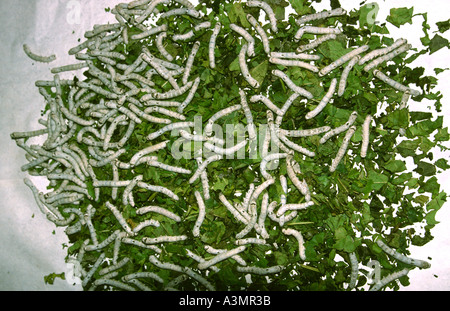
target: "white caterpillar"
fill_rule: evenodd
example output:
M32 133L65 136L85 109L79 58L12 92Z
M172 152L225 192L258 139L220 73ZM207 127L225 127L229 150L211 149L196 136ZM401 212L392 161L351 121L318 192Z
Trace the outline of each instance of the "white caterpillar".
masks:
M310 60L312 61L321 59L319 55L315 55L303 53L289 52L271 52L270 55L272 58L276 58L285 59L283 58L292 59L297 59Z
M142 238L142 242L146 244L153 244L166 243L183 241L187 239L187 236L183 235L178 235L180 236L161 236L154 238L146 237Z
M339 164L346 153L351 139L356 130L356 126L351 126L348 130L345 136L336 156L333 160L331 165L330 168L330 172L334 172Z
M166 50L164 46L163 41L167 36L167 32L163 31L157 36L156 45L161 55L162 55L170 62L174 60L174 57Z
M279 78L283 80L290 89L296 93L300 94L308 99L313 99L313 95L308 91L298 86L283 72L277 69L276 69L272 71L272 74Z
M407 275L408 274L410 270L407 268L406 268L402 270L391 274L387 276L382 279L371 288L370 287L370 291L377 291L381 289L388 284L393 281Z
M44 63L48 63L52 62L56 60L56 56L54 54L49 56L41 56L36 54L31 51L30 47L26 44L24 44L23 47L23 49L25 53L30 59L40 62Z
M200 234L200 228L205 218L206 212L205 208L205 204L201 195L198 191L195 191L194 195L195 195L197 201L198 209L199 207L199 212L198 217L195 223L194 227L192 231L194 237L198 237Z
M322 77L340 66L341 66L346 63L354 57L368 50L370 46L366 45L363 45L346 54L330 64L319 71L319 76Z
M299 254L300 258L304 261L306 260L305 249L303 236L300 231L295 230L290 228L286 229L282 229L283 234L287 235L291 235L295 237L297 239L299 248Z
M372 71L375 77L376 77L387 84L395 89L399 90L399 91L404 93L407 92L412 96L417 96L421 95L421 92L410 88L390 78L380 71L376 69Z
M150 134L147 137L148 140L153 140L157 138L167 132L172 130L185 128L194 127L194 122L180 122L176 123L173 123L166 126L157 131Z
M249 7L257 7L263 9L267 15L269 19L272 31L276 34L278 32L277 21L275 14L273 10L269 4L265 2L261 1L247 1L246 4Z
M208 268L220 262L236 255L242 252L246 249L246 246L240 246L236 248L231 250L220 253L211 259L207 261L202 262L198 264L198 269L203 270Z
M347 79L349 75L349 74L360 58L360 55L357 55L350 60L342 72L341 77L339 83L338 95L339 97L343 96L344 93L346 88L347 83Z
M368 115L365 120L362 127L362 141L361 150L360 154L362 158L365 158L367 154L369 143L370 127L372 120L372 116Z
M358 115L356 111L353 111L348 120L345 124L334 129L328 132L321 138L319 142L322 144L324 143L330 138L346 131L353 125L356 120Z
M269 40L265 31L260 24L252 15L248 14L247 15L247 19L254 28L255 28L259 35L263 44L263 47L266 54L269 54L270 52L270 47Z
M255 41L253 37L243 28L233 23L229 25L230 29L234 31L244 38L247 42L246 46L247 44L246 54L251 57L255 56L254 45L255 47Z
M246 267L239 266L235 269L239 272L246 273L250 273L254 274L261 275L273 274L281 272L285 267L281 265L276 265L278 266L272 266L267 268L263 268L254 266L250 266Z
M219 34L222 27L222 25L220 22L216 22L216 23L210 38L209 45L208 50L209 48L209 56L210 66L212 69L216 68L215 53L216 44L217 38Z
M355 253L353 252L349 254L349 255L351 267L351 275L349 284L349 288L352 289L356 287L356 285L358 278L359 269L358 265L358 261Z
M328 104L332 97L336 89L337 83L337 79L333 78L331 82L330 86L327 92L318 105L315 109L307 113L305 117L306 119L310 119L313 118L319 114L325 107Z
M320 70L315 66L310 64L299 60L285 59L270 57L269 61L274 64L279 65L281 65L287 67L299 67L304 68L312 72L317 72Z
M249 69L247 65L246 56L249 46L246 44L244 44L241 49L239 55L239 63L242 75L248 83L250 85L254 88L259 88L260 86L259 82L254 78L251 75Z
M283 110L282 112L281 109L274 104L272 102L270 99L262 95L254 95L250 98L250 102L254 103L259 102L261 102L267 106L267 107L278 115L282 115L283 114Z
M321 127L312 129L296 130L288 130L280 129L280 135L282 135L288 137L306 137L318 135L327 132L331 130L332 129L328 126L325 126Z
M391 52L401 46L407 43L407 39L397 39L392 45L388 47L375 50L372 51L368 53L363 57L359 60L358 65L363 65L369 61L370 61L375 58L378 57L385 55Z
M164 216L177 222L181 222L181 217L161 207L155 206L146 206L140 208L136 210L136 214L141 215L143 215L149 213L156 213Z
M405 52L406 52L412 48L412 44L404 44L390 52L389 53L375 59L364 67L364 71L368 72L369 71L385 62L390 60L399 55Z
M182 80L183 84L187 84L192 67L194 63L195 57L200 47L200 41L196 41L194 44L190 54L189 53L188 59L186 63L185 69Z
M341 8L336 8L338 9L329 10L317 13L315 13L303 16L295 21L299 26L308 22L317 20L324 19L336 16L341 16L346 14L347 13L345 9Z
M391 248L382 241L382 240L378 239L376 242L379 247L385 252L389 255L400 261L409 265L413 265L416 266L420 268L429 268L431 265L427 262L423 260L414 259L406 256L398 252Z
M231 106L227 108L221 110L213 115L208 121L205 127L204 131L207 136L211 136L213 131L213 126L215 122L221 118L226 116L242 108L242 105L238 104L237 105Z
M262 176L267 180L273 179L273 177L266 171L266 167L268 163L275 160L279 160L287 157L287 154L285 153L275 153L267 155L263 158L260 164L260 171Z
M302 26L297 32L294 37L294 41L299 41L301 38L305 33L316 34L333 34L337 35L341 33L341 30L340 30L336 28L324 27L306 26Z
M189 180L190 185L191 184L195 182L200 176L203 171L205 171L206 167L211 163L215 161L219 161L219 160L223 159L223 156L219 154L217 154L209 157L200 165L199 166L196 171L191 177Z
M310 50L314 49L323 43L329 40L333 40L337 38L336 34L327 34L320 37L314 41L305 45L302 45L297 48L297 52L300 53Z

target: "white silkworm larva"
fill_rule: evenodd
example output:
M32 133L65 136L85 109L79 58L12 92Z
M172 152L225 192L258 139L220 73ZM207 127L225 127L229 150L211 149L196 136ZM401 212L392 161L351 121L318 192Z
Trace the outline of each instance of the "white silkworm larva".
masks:
M216 22L215 26L211 35L208 48L209 50L209 57L210 67L214 69L215 67L216 69L215 52L217 38L219 34L222 27L222 25L220 22Z
M96 287L104 285L111 286L118 288L122 290L131 291L135 291L137 290L133 287L129 285L119 281L113 279L105 278L101 278L94 281L91 288L89 289L92 290L96 288Z
M274 11L268 3L261 1L247 1L246 4L249 7L257 7L263 9L269 19L272 31L276 34L278 32L277 21Z
M144 182L138 182L138 186L144 189L146 189L150 191L158 192L164 194L169 197L176 201L180 200L179 199L179 197L170 190L169 189L162 186L156 186L148 184Z
M148 50L144 50L144 54L141 54L143 60L155 69L162 78L166 80L171 84L174 89L178 89L179 87L175 80L168 70L159 62L158 62L154 56L150 54Z
M189 91L188 95L184 101L179 105L178 110L177 108L178 113L182 113L185 108L190 104L194 97L199 86L200 82L200 77L197 77L192 84L191 90Z
M308 187L304 179L302 183L297 176L300 172L299 166L297 162L294 160L292 155L288 155L287 159L286 160L287 168L287 172L288 176L294 185L305 197L306 202L310 202L310 195Z
M254 88L259 88L260 86L259 82L254 78L251 75L249 69L247 65L246 56L246 52L248 48L248 44L244 44L241 49L239 55L239 63L241 71L242 74L246 81Z
M360 55L357 55L350 60L342 72L341 77L339 83L338 95L339 97L343 96L344 93L346 88L347 83L347 79L349 74L360 58Z
M247 235L252 229L254 229L257 222L257 217L258 219L257 212L257 207L256 200L251 200L249 207L249 215L250 219L243 230L240 231L236 236L237 239L240 239Z
M108 267L102 269L98 272L99 274L99 275L103 276L109 273L119 269L126 265L130 260L130 258L129 257L125 257L120 261Z
M267 243L265 239L255 238L247 238L243 239L239 239L235 241L235 245L242 246L240 245L255 244L262 245L266 245Z
M276 69L272 71L272 74L281 79L282 79L291 90L309 99L313 99L314 96L308 91L298 86L283 72L277 69Z
M240 102L246 118L247 122L247 126L249 134L249 140L253 140L257 138L257 136L253 119L252 113L247 101L246 93L241 89L239 91L241 101Z
M351 139L356 130L356 126L351 126L348 130L345 136L336 156L333 160L331 165L330 168L330 172L334 172L339 164L346 153Z
M184 130L180 130L180 135L185 139L189 141L203 142L206 141L210 142L213 144L224 145L225 143L226 142L222 139L214 137L208 136L199 135L195 134L191 134L188 132Z
M387 84L393 88L398 90L402 92L410 92L408 93L412 95L410 96L417 96L421 95L421 92L410 88L390 78L379 70L376 69L372 71L375 77L376 77Z
M88 66L86 62L81 62L83 63L71 64L73 65L68 65L57 67L51 69L51 73L55 74L63 72L81 70L79 69L87 68Z
M295 35L294 38L295 41L299 41L301 38L305 33L316 34L333 34L337 35L341 33L341 30L340 30L336 28L323 27L307 26L301 26Z
M206 171L203 171L200 176L202 185L204 199L209 200L210 198L210 189L209 184L208 175ZM197 157L196 160L199 166L202 162L201 157Z
M162 253L162 250L156 246L154 245L148 245L143 243L143 242L129 238L126 237L121 239L121 242L127 244L143 248L152 250L159 254Z
M324 11L323 12L315 13L303 16L295 21L299 25L305 24L306 23L312 21L323 19L331 17L344 15L347 13L345 9L341 8L336 8L336 9Z
M405 91L403 95L399 106L399 109L405 109L407 107L408 101L409 101L411 96L410 91Z
M152 133L147 136L147 140L153 140L164 134L165 132L172 131L172 130L186 128L193 127L195 126L194 122L180 122L176 123L173 123L166 126L157 131Z
M193 9L187 8L176 8L163 13L160 16L160 18L166 18L171 16L180 15L188 15L190 16L198 19L201 18L201 13L198 11Z
M269 40L265 31L257 20L252 15L248 14L247 15L247 19L250 23L256 30L261 38L262 44L263 42L263 47L266 54L270 54L270 47Z
M242 108L242 107L243 106L240 104L232 106L219 111L212 116L211 116L206 125L204 131L207 136L211 136L211 135L213 131L213 126L215 122L219 119L228 115Z
M187 236L183 235L179 235L181 236L160 236L155 238L145 237L142 240L143 243L148 244L155 244L171 242L176 242L183 241L187 239Z
M227 251L226 249L215 249L212 247L208 245L205 245L205 249L209 254L213 254L215 255L223 253ZM238 255L235 255L231 257L233 259L239 264L243 266L246 266L246 262Z
M290 228L286 229L282 229L283 234L287 235L291 235L295 237L297 239L299 248L299 254L300 258L304 261L306 260L305 249L303 236L300 231L295 230Z
M182 79L183 84L187 84L194 62L196 56L198 51L199 51L200 45L200 41L196 41L194 44L190 54L189 55L185 66L185 70Z
M328 126L319 127L319 128L300 130L288 130L280 129L280 135L282 135L288 137L306 137L318 135L327 132L331 130L332 129Z
M48 63L52 62L56 60L56 56L55 55L45 56L41 56L36 54L31 51L30 47L26 44L24 44L23 47L23 49L25 53L30 59L40 62L44 63Z
M284 192L280 194L280 201L281 205L283 205L287 203L287 196L286 196L288 192L288 188L287 181L286 177L284 175L280 175L280 183L283 191Z
M263 195L260 212L256 225L255 223L255 229L263 238L264 239L268 239L270 236L267 231L265 226L265 222L268 212L268 208L269 196L267 192Z
M314 41L308 44L299 46L297 49L298 54L299 53L314 49L323 43L329 40L333 40L336 39L337 36L334 34L327 34L320 37Z
M157 220L149 219L150 220L146 220L138 224L137 226L133 228L133 232L137 233L141 230L145 228L150 226L155 227L159 227L160 225L160 224Z
M192 173L190 170L179 167L172 166L156 161L148 161L147 164L149 166L155 167L171 172L173 172L181 174L190 174Z
M362 141L361 150L360 154L362 158L365 158L367 154L369 143L370 130L370 126L372 121L372 116L370 115L368 115L365 120L362 126Z
M315 109L307 113L305 117L307 119L311 119L318 115L325 107L328 104L332 97L336 89L337 83L337 79L333 78L331 82L330 86L327 92Z
M237 33L243 37L247 42L247 48L245 51L248 56L253 57L255 54L254 49L255 41L253 37L243 28L233 23L229 25L231 30L235 31Z
M106 256L106 254L102 252L95 262L82 281L82 286L85 287L89 282L95 273L99 268Z
M219 160L223 159L223 156L219 154L217 154L207 158L206 160L202 162L202 164L198 166L197 171L193 174L189 180L190 185L191 184L195 182L200 176L203 171L205 171L206 167L211 163L215 161L219 161Z
M260 170L261 174L266 180L273 179L273 178L268 172L267 174L266 168L268 163L275 160L279 160L287 157L287 154L285 153L272 153L274 154L270 154L264 157L260 163Z
M348 121L343 125L336 128L332 130L327 132L320 140L320 144L321 144L325 143L328 139L334 136L344 132L348 130L354 123L356 120L358 114L355 110L350 116Z
M169 4L170 1L168 0L154 0L150 2L150 3L142 14L142 15L139 16L135 18L135 20L137 24L141 24L144 20L146 20L159 4Z
M309 150L293 142L286 137L280 134L276 137L278 137L279 141L283 143L288 147L291 149L310 157L315 157L315 152Z
M382 240L379 239L376 241L378 246L385 252L399 261L403 262L403 263L416 266L420 268L429 268L431 265L427 261L411 258L404 255L391 248L382 241Z
M164 141L155 145L150 146L143 149L134 154L129 163L132 165L135 165L138 160L142 157L149 154L156 152L162 149L166 148L167 144L170 141Z
M222 193L220 194L219 195L219 199L230 212L237 220L245 224L246 224L249 222L250 218L247 213L244 215L230 203Z
M147 207L142 207L136 210L136 214L141 215L149 213L156 213L164 216L173 220L177 222L181 222L181 217L180 217L172 212L171 212L166 209L156 206L145 206Z
M368 290L373 291L377 291L379 290L391 282L402 277L407 275L408 274L410 270L407 268L406 268L402 270L391 274L387 276L382 279L371 288Z
M288 67L299 67L304 68L312 72L319 72L319 69L315 66L310 64L303 61L290 59L284 59L272 57L270 57L269 61L274 64L283 66Z
M314 203L313 201L310 201L305 203L291 204L285 204L280 207L276 214L278 217L282 216L285 212L290 211L294 211L306 209L311 206L315 204Z
M297 59L310 60L312 61L321 59L319 55L313 55L304 53L288 52L271 52L270 55L270 57L274 58L285 59Z
M404 44L402 45L396 49L390 52L389 53L375 59L369 63L364 67L364 71L368 72L369 71L385 62L390 60L399 55L410 50L413 46L410 44Z
M186 118L185 116L181 114L162 107L156 106L152 106L147 108L144 111L145 114L149 114L155 112L160 113L172 118L178 119L185 122ZM130 108L135 106L130 105Z
M161 100L166 99L170 99L178 97L186 93L192 86L194 82L190 81L189 82L185 84L181 87L180 88L171 90L164 93L160 93L156 92L145 95L141 98L141 100L146 101L152 99L156 99Z
M217 255L211 259L200 263L198 265L198 269L203 270L208 268L213 265L214 265L219 262L225 260L242 252L246 249L246 246L240 246L236 248L225 252L223 252Z
M156 281L160 283L164 283L164 281L161 277L156 274L152 272L138 272L134 273L128 274L122 277L122 280L127 282L133 279L142 278L148 278Z
M160 54L164 57L169 61L173 61L173 56L166 50L164 46L163 41L167 36L167 32L161 32L158 36L156 42L157 49L159 50Z
M258 267L254 266L249 266L245 267L239 266L236 268L238 272L255 274L260 275L274 274L277 273L281 272L284 268L284 266L280 265L276 265L278 266L273 266L265 268Z
M205 204L203 199L201 195L198 191L195 191L195 196L197 201L198 209L199 207L199 212L198 217L194 225L194 227L192 231L194 237L196 237L200 236L200 228L205 218L206 213Z
M341 57L327 66L323 68L319 71L319 76L321 77L327 74L333 70L341 66L349 61L354 57L368 50L370 46L366 45L357 48Z
M352 289L356 287L356 285L358 278L359 269L358 265L358 261L355 253L353 252L349 254L349 255L351 266L351 276L349 284L349 288Z
M134 204L131 204L134 202L129 202L129 200L128 199L131 194L133 189L137 184L137 182L143 180L143 175L139 175L135 177L134 177L129 184L129 185L126 186L123 192L123 195L122 202L125 206L129 204L134 207Z
M251 102L253 103L257 102L261 102L267 106L267 107L278 115L282 115L283 113L279 107L278 108L275 104L274 105L270 99L262 95L253 95L250 99Z
M119 223L126 232L131 235L134 236L135 234L130 227L123 216L117 208L117 207L110 203L111 202L106 202L105 204L107 208L111 211L116 218Z
M370 61L375 58L378 57L385 55L391 52L401 46L407 43L407 39L397 39L392 45L385 48L374 50L368 53L361 58L358 63L359 65L363 65L369 61Z
M203 146L210 151L223 156L230 156L234 154L246 146L248 142L249 141L245 140L238 143L232 147L228 148L225 149L214 145L208 142L206 142Z

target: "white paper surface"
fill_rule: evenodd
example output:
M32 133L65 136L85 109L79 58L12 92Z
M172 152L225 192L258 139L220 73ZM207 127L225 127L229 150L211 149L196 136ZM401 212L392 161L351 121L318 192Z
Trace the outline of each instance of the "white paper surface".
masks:
M43 277L53 272L70 274L70 268L65 263L66 250L61 246L68 241L64 231L48 221L39 211L29 188L24 185L23 179L27 174L21 172L20 167L26 163L23 152L10 138L10 132L38 129L42 127L37 123L43 104L43 100L34 84L36 80L52 79L50 68L77 62L74 58L68 55L67 51L78 44L78 38L83 39L84 32L92 29L93 25L114 22L112 14L104 12L106 8L125 1L109 0L2 0L0 4L0 16L3 26L0 36L1 73L0 88L1 99L0 112L0 145L4 151L0 153L0 197L3 201L0 205L0 290L26 291L31 290L80 290L79 286L57 279L54 285L45 285ZM411 256L420 259L431 257L432 268L425 270L414 269L410 272L411 286L407 290L450 290L450 284L450 204L448 201L436 216L441 223L431 232L436 238L424 247L413 247ZM447 0L422 1L418 0L395 0L388 3L379 0L380 11L377 20L384 21L391 7L415 7L415 12L428 12L429 24L435 27L435 22L447 20L450 4ZM405 37L415 46L420 46L422 17L414 17L414 26L404 26L404 31L400 32L393 26L388 24L393 38ZM426 67L429 75L434 67L445 68L449 67L449 50L445 48L429 57L424 57L414 65ZM449 107L450 91L448 87L450 76L447 71L439 75L440 84L438 88L444 94L443 109L447 117L445 126L449 126L450 116ZM57 60L50 64L35 63L24 54L22 47L25 42L37 53L45 55L56 54ZM438 176L443 190L450 194L450 179L448 174ZM360 0L340 0L342 6L348 9L359 6ZM330 9L326 5L329 1L322 1L323 9ZM70 78L72 74L62 74L61 78ZM427 105L421 102L417 109ZM77 14L77 8L81 9L81 15ZM450 158L448 152L445 157ZM444 36L449 37L448 32Z

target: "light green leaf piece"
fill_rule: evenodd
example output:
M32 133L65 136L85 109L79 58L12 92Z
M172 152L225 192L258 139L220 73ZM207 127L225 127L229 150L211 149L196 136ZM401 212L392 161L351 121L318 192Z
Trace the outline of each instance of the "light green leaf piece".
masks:
M391 172L394 173L401 172L407 169L406 166L405 162L401 160L392 160L385 164L384 167L385 168Z
M414 7L409 8L403 7L405 8L393 8L390 10L390 14L387 18L386 20L395 26L399 28L400 26L405 24L407 23L412 24L412 19L414 12Z
M251 76L258 81L260 85L262 84L267 74L268 70L269 64L268 60L266 60L264 61L252 69L250 71Z

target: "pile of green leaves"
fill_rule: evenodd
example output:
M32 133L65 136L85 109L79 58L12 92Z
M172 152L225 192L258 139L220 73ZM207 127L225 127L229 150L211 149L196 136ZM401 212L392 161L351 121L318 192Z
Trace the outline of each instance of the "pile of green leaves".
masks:
M311 103L299 98L287 112L282 127L287 130L328 126L335 128L346 122L353 111L358 111L357 130L351 141L349 151L334 173L330 173L329 166L344 139L342 134L320 145L318 136L295 139L296 143L316 152L316 157L310 158L298 154L294 157L301 167L301 177L309 185L315 205L299 213L298 217L284 226L301 231L305 240L307 262L300 261L297 241L282 234L281 228L268 220L266 224L270 237L267 245L253 245L240 255L248 264L260 267L283 265L288 268L271 277L270 283L264 276L252 276L252 283L248 285L243 274L236 271L237 263L232 259L217 264L221 271L208 274L208 280L219 290L347 290L351 272L349 253L355 252L360 263L378 260L382 267L382 276L404 269L406 265L389 257L373 242L380 237L398 251L408 256L410 245L423 246L433 239L431 230L437 223L435 216L446 200L447 194L441 190L436 175L450 167L446 159L435 159L433 149L447 150L445 144L450 138L440 114L442 94L434 90L438 82L437 76L424 76L425 67L412 68L411 63L422 55L432 54L448 45L448 41L437 33L430 39L426 13L415 14L413 8L392 9L386 21L398 27L411 22L415 16L422 15L424 35L421 39L425 49L413 51L407 59L404 53L379 68L394 79L404 84L415 86L424 93L413 100L417 102L430 101L435 105L425 112L399 108L402 94L365 72L357 64L349 76L347 88L343 97L335 97L319 116L311 120L304 119L325 94L333 78L339 79L342 70L336 70L324 77L300 68L286 68L269 63L261 42L256 39L255 56L248 64L251 73L260 83L260 89L251 89L241 74L237 58L243 42L229 28L230 22L249 28L246 15L251 14L258 19L261 11L236 1L202 1L198 7L213 24L218 21L225 25L217 40L216 69L209 68L208 47L210 32L199 32L194 39L202 42L191 75L201 77L201 86L192 102L184 111L188 122L201 115L205 122L217 111L240 102L239 89L246 89L248 97L257 94L267 94L279 107L292 95L284 83L270 74L273 69L283 69L295 83L311 92L315 98ZM220 192L233 201L235 191L245 193L251 183L259 184L264 179L258 174L261 155L255 159L216 161L207 168L211 190L211 199L206 201L206 216L199 239L192 237L191 231L199 212L194 192L202 189L199 181L191 186L188 182L189 177L148 167L140 167L122 174L120 179L129 180L139 173L150 183L170 188L182 199L178 201L146 191L135 193L136 205L170 206L172 211L183 216L180 224L161 216L160 227L143 230L143 235L188 235L184 242L166 244L159 260L195 269L197 263L186 255L187 249L205 258L211 257L204 249L205 244L224 249L233 247L236 233L243 229L218 199ZM373 50L391 45L397 38L391 38L386 23L372 25L367 19L372 10L365 4L343 16L312 22L315 26L340 27L344 34L322 44L314 53L322 57L315 63L320 69L357 47L366 44ZM299 27L294 21L298 16L314 13L313 0L267 0L277 14L279 32L269 41L272 51L295 51L298 46L313 41L316 36L305 34L297 44L292 39ZM155 268L147 261L153 251L122 244L121 255L132 259L121 271L119 276L138 271L153 271L168 282L177 276L176 272ZM100 242L121 227L105 206L111 194L102 190L101 202L84 202L95 206L96 212L93 220ZM125 162L136 152L147 146L146 136L160 127L153 123L138 124L127 146L128 152L120 159ZM157 154L160 161L195 171L197 165L194 159L173 160L169 152L174 139L168 132L153 143L172 138L167 150L162 150ZM167 34L184 33L200 22L189 17L180 16L158 21L169 25ZM371 130L369 151L366 159L358 156L362 138L361 126L367 114L373 115L376 124ZM128 55L127 63L132 65L145 44L152 53L158 53L153 43L136 41L115 50ZM76 254L90 235L87 229L70 236L69 255ZM180 66L192 49L193 41L185 44L170 43L165 48L173 55L181 55ZM266 107L261 104L251 104L255 126L267 124ZM131 226L143 220L131 206L122 206L121 211ZM243 113L237 112L222 119L223 124L246 124ZM290 182L289 202L299 203L305 200ZM204 290L200 284L187 280L178 286L185 290ZM277 200L282 189L278 180L269 190L270 198ZM112 180L111 170L95 169L98 179ZM367 271L361 271L356 288L361 290L368 282ZM157 90L166 91L171 87L166 81L155 78ZM276 171L271 171L275 176L286 175L286 167L283 161ZM85 253L85 259L88 264L95 262L97 253ZM448 30L448 22L438 23L440 34ZM142 31L131 25L129 35ZM163 284L148 283L156 289L164 289ZM339 1L331 0L331 8L340 7ZM408 286L408 277L399 279L404 286ZM399 285L394 282L388 286L398 291ZM289 6L296 11L287 16ZM160 6L162 11L169 10L170 6ZM436 75L444 70L435 68ZM112 247L105 252L112 254Z

